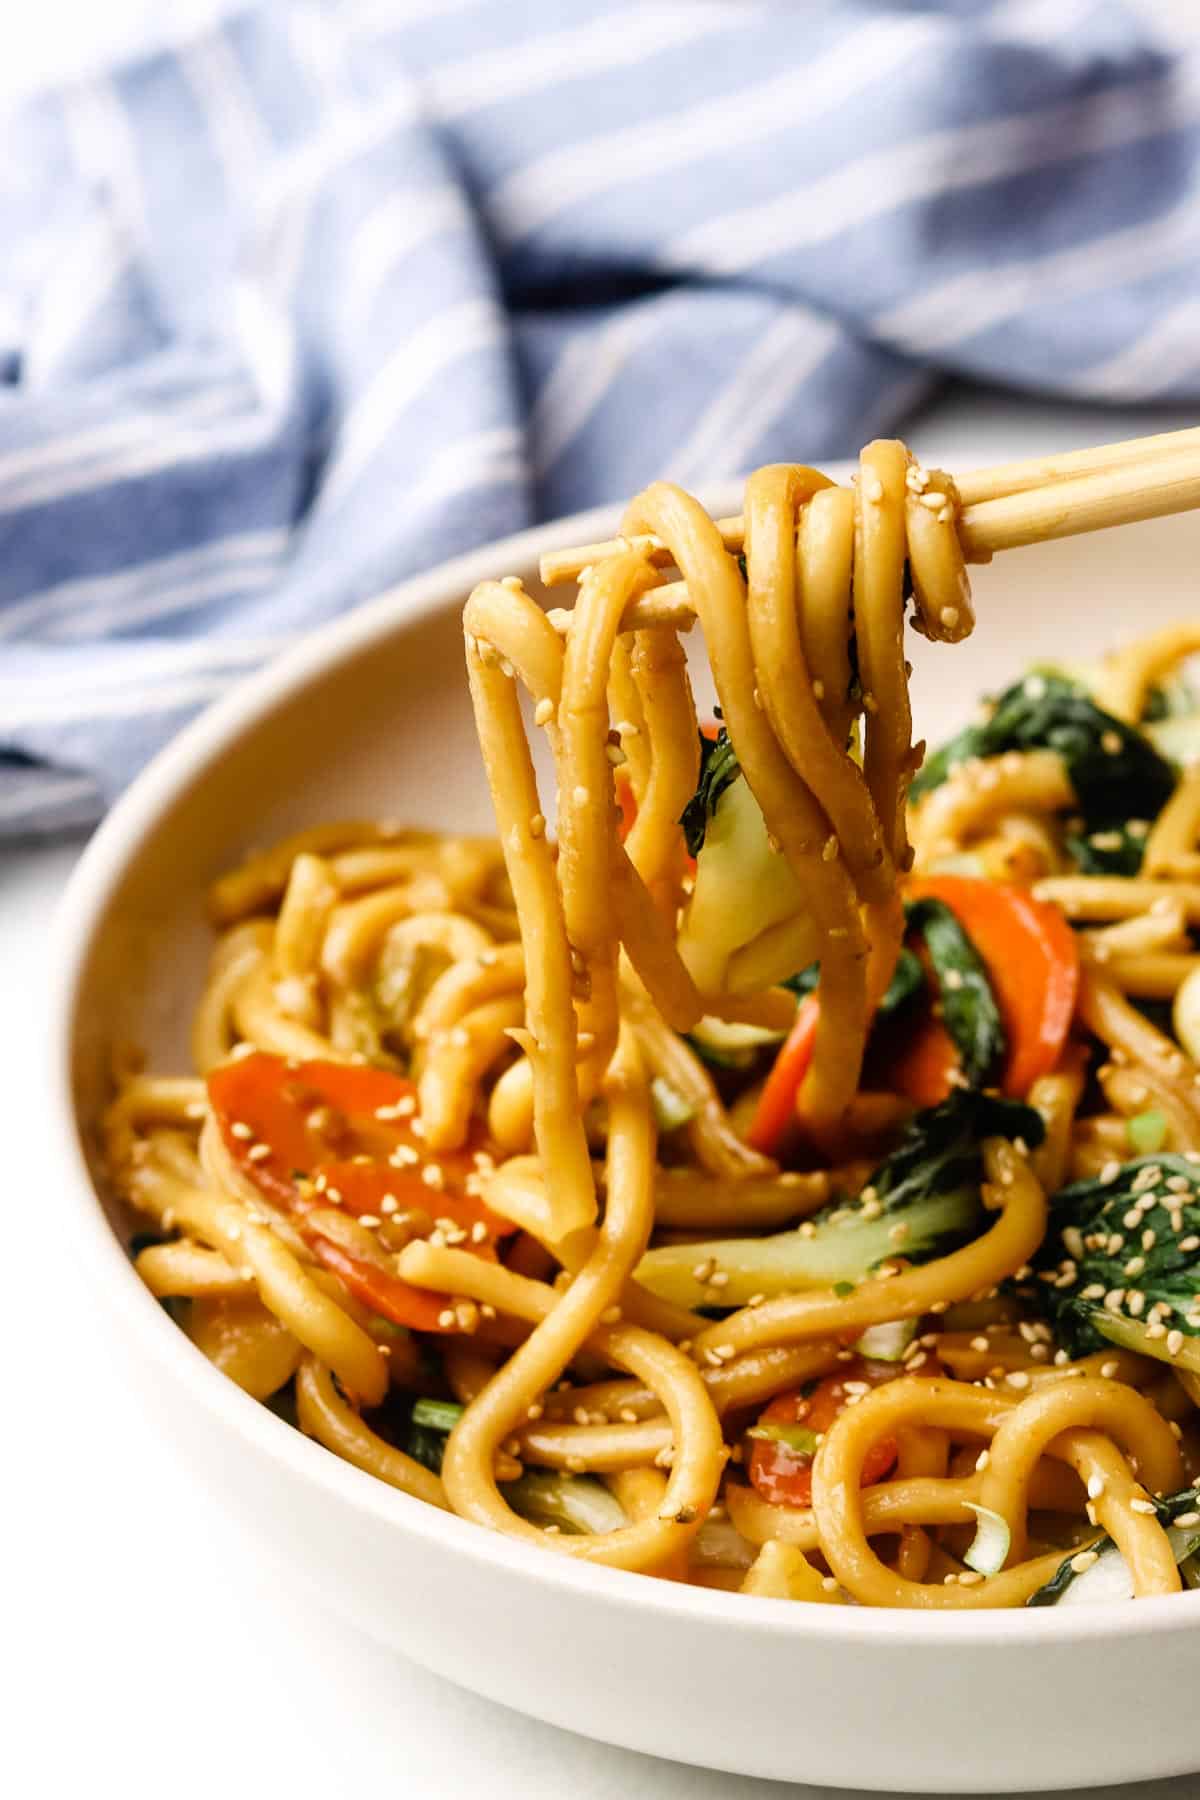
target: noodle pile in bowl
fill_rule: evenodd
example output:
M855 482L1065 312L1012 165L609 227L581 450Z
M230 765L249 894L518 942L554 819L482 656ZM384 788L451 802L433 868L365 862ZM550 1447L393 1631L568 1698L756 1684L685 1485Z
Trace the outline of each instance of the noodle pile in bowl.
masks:
M796 466L759 469L746 484L743 551L680 489L657 483L630 506L622 539L582 570L573 612L546 615L513 577L476 588L464 611L467 671L498 840L352 824L315 828L250 859L211 889L217 944L193 1029L194 1076L147 1075L129 1058L107 1117L107 1161L118 1192L153 1228L133 1244L139 1273L219 1369L336 1454L419 1499L558 1552L670 1579L818 1603L960 1608L1150 1595L1190 1586L1200 1539L1200 998L1200 774L1189 766L1200 719L1177 667L1200 646L1200 631L1179 626L1090 668L1033 671L929 759L913 744L903 627L952 643L973 625L951 481L887 441L868 446L850 488ZM697 617L719 700L717 720L698 723L678 634ZM555 805L539 793L520 691L555 760Z

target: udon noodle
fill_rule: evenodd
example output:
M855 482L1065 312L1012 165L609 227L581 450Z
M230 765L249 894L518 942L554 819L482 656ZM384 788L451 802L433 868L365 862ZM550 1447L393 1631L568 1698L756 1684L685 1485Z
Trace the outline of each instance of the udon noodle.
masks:
M192 1031L193 1076L155 1076L126 1058L106 1124L112 1182L151 1229L132 1246L141 1277L218 1369L335 1454L412 1497L558 1553L669 1579L801 1602L964 1609L1084 1597L1094 1568L1135 1598L1191 1582L1200 1385L1200 1167L1200 953L1200 783L1184 742L1193 711L1177 667L1200 646L1200 630L1179 626L1086 670L1034 672L917 776L903 627L952 643L973 626L953 481L883 441L868 446L849 488L804 467L765 467L747 481L741 554L692 497L660 482L633 501L620 543L581 572L573 611L547 614L514 576L477 587L464 611L467 677L498 829L495 840L357 822L305 830L221 877L209 895L217 942ZM695 613L718 694L717 720L698 722L679 631ZM554 764L554 795L540 793L530 743L543 733Z

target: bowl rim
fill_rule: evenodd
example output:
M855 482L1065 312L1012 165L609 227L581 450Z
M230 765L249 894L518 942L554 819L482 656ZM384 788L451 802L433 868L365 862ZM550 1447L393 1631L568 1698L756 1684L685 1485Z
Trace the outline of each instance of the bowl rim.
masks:
M447 611L477 582L511 567L524 568L546 550L610 535L618 528L619 508L604 506L529 528L450 560L407 580L308 634L202 712L147 765L98 826L66 884L53 920L46 1038L50 1144L59 1179L49 1184L68 1250L94 1266L96 1291L136 1337L138 1350L231 1435L340 1505L361 1510L480 1565L494 1565L546 1588L576 1593L592 1604L690 1622L842 1644L887 1642L914 1647L1066 1644L1118 1632L1123 1636L1190 1629L1200 1621L1200 1594L1151 1597L1138 1603L1104 1602L1089 1607L966 1611L784 1607L770 1600L662 1581L552 1553L420 1502L330 1453L238 1388L199 1353L140 1281L105 1214L86 1163L72 1085L72 1056L83 976L98 926L131 860L181 791L201 776L227 746L300 688L331 674L373 644L397 637ZM705 495L714 515L736 509L738 487L725 483Z

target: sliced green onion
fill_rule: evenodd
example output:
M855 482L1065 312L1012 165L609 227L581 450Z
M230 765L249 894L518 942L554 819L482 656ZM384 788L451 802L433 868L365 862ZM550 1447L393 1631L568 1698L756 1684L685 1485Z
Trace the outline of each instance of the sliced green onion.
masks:
M777 1421L761 1422L750 1429L747 1435L755 1439L781 1443L799 1454L814 1455L819 1447L819 1434L802 1424Z
M882 1323L867 1328L853 1347L858 1354L869 1359L894 1363L902 1361L906 1352L917 1335L918 1326L916 1319L909 1319Z
M650 1085L650 1093L657 1127L660 1131L669 1132L682 1126L694 1117L696 1109L694 1104L681 1095L662 1076L655 1076Z
M1155 1154L1163 1148L1167 1138L1168 1122L1162 1111L1151 1109L1130 1117L1126 1123L1127 1136L1133 1148L1140 1154Z
M1003 1516L991 1509L972 1502L965 1503L977 1517L977 1532L963 1560L970 1569L986 1576L994 1575L1003 1568L1011 1546L1011 1533L1008 1523Z
M576 1534L598 1534L620 1529L629 1523L626 1513L610 1490L596 1477L567 1475L547 1470L527 1470L520 1478L503 1486L503 1493L513 1510L532 1523L557 1525L566 1532Z
M423 1396L414 1402L411 1417L414 1425L446 1433L454 1429L464 1410L462 1404Z

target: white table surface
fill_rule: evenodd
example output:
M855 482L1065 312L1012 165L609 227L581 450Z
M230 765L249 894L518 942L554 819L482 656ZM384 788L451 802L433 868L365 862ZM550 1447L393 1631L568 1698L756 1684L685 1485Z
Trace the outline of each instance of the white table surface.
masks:
M151 1438L92 1338L90 1297L55 1234L54 1197L39 1190L42 1097L34 1048L41 1026L47 922L80 846L0 850L0 1114L4 1145L5 1273L0 1318L0 1365L5 1373L0 1520L6 1521L0 1611L13 1662L3 1693L15 1703L0 1734L0 1787L21 1800L99 1790L138 1800L267 1792L295 1800L346 1794L502 1800L568 1794L575 1800L651 1795L656 1800L765 1800L788 1791L814 1799L832 1790L794 1789L683 1768L585 1741L505 1711L371 1645L280 1584L221 1513L218 1470L209 1492L188 1479L169 1444ZM921 453L952 468L1182 424L1180 415L1054 408L959 391L933 408L909 433ZM1110 1790L1128 1800L1195 1800L1200 1778Z

